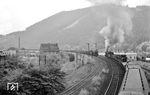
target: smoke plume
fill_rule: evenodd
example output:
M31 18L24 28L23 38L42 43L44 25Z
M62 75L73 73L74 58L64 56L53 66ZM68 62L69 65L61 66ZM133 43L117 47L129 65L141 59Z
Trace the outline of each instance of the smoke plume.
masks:
M113 4L122 5L125 0L86 0L92 3L93 5L106 4L110 3Z
M142 6L145 5L143 6L147 5L145 6L150 6L150 0L86 0L88 1L92 4L95 5L108 4L108 3L111 4L121 5L125 6L128 5L130 7Z
M107 22L106 26L103 27L99 33L104 37L105 41L105 49L108 49L109 46L113 46L117 44L121 44L120 45L125 41L126 36L131 34L132 26L131 16L128 11L118 6L109 6L105 5L107 6L106 11L107 13L105 14Z

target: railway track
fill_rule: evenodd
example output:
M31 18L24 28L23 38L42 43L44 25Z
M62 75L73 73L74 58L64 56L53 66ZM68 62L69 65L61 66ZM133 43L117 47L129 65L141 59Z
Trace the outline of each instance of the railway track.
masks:
M119 90L124 76L125 70L122 69L124 68L118 65L119 62L113 59L109 59L105 57L100 56L98 59L99 60L102 62L106 63L110 69L110 74L109 79L111 80L108 80L106 84L108 85L103 85L108 87L102 87L102 91L100 92L101 94L99 95L117 95L117 94ZM78 95L81 89L86 87L89 83L91 79L100 73L101 71L100 65L97 65L94 71L91 72L86 76L78 82L70 87L66 89L66 90L59 94L57 95ZM106 90L103 89L105 88Z
M99 64L96 64L98 65L94 67L97 67L93 70L95 71L93 71L86 76L77 83L74 85L68 88L63 92L58 95L78 95L78 94L82 88L86 88L84 87L89 84L90 80L101 72L101 69ZM100 60L99 58L98 60ZM103 62L105 62L104 60ZM102 63L102 60L101 61Z
M105 91L104 93L103 91L104 95L118 95L119 90L123 79L125 73L125 69L120 65L119 66L119 62L113 59L103 58L102 59L106 61L108 65L111 70L110 79L109 83L107 82L106 84L108 85Z

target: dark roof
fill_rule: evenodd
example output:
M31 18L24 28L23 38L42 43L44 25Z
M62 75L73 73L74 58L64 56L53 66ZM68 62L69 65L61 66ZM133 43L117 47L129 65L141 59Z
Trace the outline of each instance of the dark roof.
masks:
M40 47L40 51L45 52L58 52L59 50L58 44L56 42L55 44L49 43L42 43Z
M13 47L11 47L6 50L17 50L17 48Z

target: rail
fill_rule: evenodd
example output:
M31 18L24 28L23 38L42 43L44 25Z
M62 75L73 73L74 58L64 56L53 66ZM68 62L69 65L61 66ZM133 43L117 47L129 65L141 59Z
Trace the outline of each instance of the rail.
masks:
M109 68L112 70L111 74L111 78L107 88L106 87L106 92L105 90L104 95L117 95L118 92L121 85L121 83L123 79L125 73L125 69L121 63L114 59L112 59L104 57L100 56L102 57L99 56L99 59L107 64L108 64ZM98 66L97 65L94 71L90 73L78 82L70 87L66 89L66 90L59 94L57 95L78 95L78 92L88 84L89 84L89 80L90 80L100 72L100 67ZM73 52L76 53L80 53L78 52Z
M116 61L118 60L112 59L107 59L107 63L110 63L107 65L109 65L112 71L111 76L111 78L107 88L104 94L105 95L117 95L118 92L120 88L125 72L125 69L122 67L121 66L120 62Z
M57 95L78 95L78 93L81 89L85 87L85 85L89 84L89 82L92 78L96 76L100 73L101 69L100 66L102 65L97 64L97 66L95 66L95 70L94 68L92 72L91 72L83 78L78 82L65 90L61 93ZM101 60L102 61L100 62L104 62L107 63L105 61ZM96 59L100 60L99 58Z

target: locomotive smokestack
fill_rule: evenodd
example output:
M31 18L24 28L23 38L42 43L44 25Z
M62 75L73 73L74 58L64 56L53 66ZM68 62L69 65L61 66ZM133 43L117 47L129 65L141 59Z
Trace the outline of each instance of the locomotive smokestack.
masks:
M109 51L110 42L108 38L106 36L105 38L105 52Z

